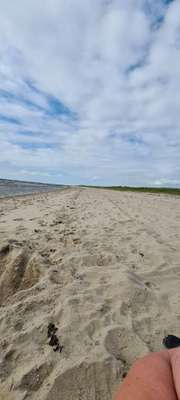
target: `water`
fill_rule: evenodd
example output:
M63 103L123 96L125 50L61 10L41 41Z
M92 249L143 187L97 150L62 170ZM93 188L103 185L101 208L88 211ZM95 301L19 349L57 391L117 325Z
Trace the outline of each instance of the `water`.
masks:
M51 191L58 190L66 187L64 185L60 185L46 184L30 182L25 182L13 180L0 179L0 198L8 196L14 196L27 194Z

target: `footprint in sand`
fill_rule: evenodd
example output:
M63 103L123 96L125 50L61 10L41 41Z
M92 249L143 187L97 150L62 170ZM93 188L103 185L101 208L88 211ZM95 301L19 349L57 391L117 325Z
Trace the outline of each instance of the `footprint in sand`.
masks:
M49 376L53 368L53 366L52 362L45 362L41 364L34 367L28 368L30 369L26 371L25 370L20 382L17 385L20 389L27 390L27 389L33 391L31 392L35 392L40 388L44 381L47 376Z
M77 245L81 243L81 240L78 238L74 238L73 241L74 245Z
M118 360L122 360L123 361L129 366L137 359L140 357L145 355L149 350L147 346L134 332L122 327L123 328L118 328L111 329L107 334L105 340L105 346L106 350Z

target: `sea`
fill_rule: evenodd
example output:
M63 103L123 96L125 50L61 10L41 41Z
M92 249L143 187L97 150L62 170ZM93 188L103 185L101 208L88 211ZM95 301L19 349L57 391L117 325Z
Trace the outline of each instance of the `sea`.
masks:
M15 196L28 194L45 192L59 190L67 187L68 186L60 185L49 184L33 182L20 181L16 180L0 179L0 198L6 197L10 197Z

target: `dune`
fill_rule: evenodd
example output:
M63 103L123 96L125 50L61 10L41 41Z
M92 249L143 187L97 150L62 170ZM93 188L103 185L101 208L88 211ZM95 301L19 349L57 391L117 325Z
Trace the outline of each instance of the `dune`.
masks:
M180 270L179 266L180 252L179 242L180 236L180 205L178 197L174 196L143 193L119 192L107 190L80 188L73 188L54 192L0 199L0 384L0 399L67 400L111 400L116 389L135 360L151 351L156 351L162 349L162 338L168 334L179 335L179 300Z

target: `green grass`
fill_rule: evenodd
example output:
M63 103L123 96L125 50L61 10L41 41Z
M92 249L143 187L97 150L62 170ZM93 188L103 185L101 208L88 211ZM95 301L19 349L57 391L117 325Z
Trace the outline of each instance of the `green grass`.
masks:
M100 186L92 186L82 185L82 187L96 188L100 189L104 189L120 191L128 191L139 192L148 193L163 194L176 195L180 195L180 189L178 188L163 188L145 187L137 187L119 186L106 186L108 187Z

